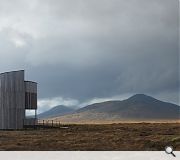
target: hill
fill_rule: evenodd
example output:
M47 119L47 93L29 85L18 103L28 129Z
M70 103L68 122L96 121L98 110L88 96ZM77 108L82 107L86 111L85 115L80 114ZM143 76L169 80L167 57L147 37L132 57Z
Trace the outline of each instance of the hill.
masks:
M75 112L74 111L74 109L61 105L57 106L56 106L47 111L40 114L38 116L39 119L43 119L56 117L61 116Z
M141 121L148 120L179 120L180 106L173 104L165 102L163 102L152 97L142 94L137 94L125 100L121 101L110 101L99 103L92 104L82 108L78 110L71 114L65 116L61 116L57 118L58 120L66 122L91 122L106 121L110 121L133 120L131 121L138 120L143 120Z

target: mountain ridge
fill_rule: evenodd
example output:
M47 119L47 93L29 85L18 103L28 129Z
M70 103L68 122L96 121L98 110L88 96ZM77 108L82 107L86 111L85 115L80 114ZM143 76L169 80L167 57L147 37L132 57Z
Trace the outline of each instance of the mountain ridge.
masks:
M160 119L179 119L179 112L180 106L168 102L164 102L154 98L153 97L142 94L137 94L125 100L119 101L117 100L113 101L109 101L91 104L77 110L72 113L65 116L61 116L56 118L57 119L67 121L89 121L96 120L94 121L103 120L139 120Z
M51 118L61 116L72 113L75 111L74 109L63 105L60 105L56 106L52 108L51 109L37 115L39 116L36 116L40 119L46 118L44 119L49 118Z

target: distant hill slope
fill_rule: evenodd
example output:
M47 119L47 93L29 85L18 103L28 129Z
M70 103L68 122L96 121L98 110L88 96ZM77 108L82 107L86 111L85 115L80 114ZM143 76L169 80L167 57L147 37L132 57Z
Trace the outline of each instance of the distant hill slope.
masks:
M111 121L120 120L164 120L179 119L180 107L180 106L173 104L165 102L160 101L152 97L142 94L138 94L133 96L128 99L121 101L110 101L99 103L92 104L78 110L73 113L66 116L63 116L59 117L59 120L64 121L70 122L70 121L74 122L93 121L102 121L113 120Z
M41 119L51 118L61 116L75 112L74 111L74 109L61 105L54 107L51 109L38 115L38 118Z

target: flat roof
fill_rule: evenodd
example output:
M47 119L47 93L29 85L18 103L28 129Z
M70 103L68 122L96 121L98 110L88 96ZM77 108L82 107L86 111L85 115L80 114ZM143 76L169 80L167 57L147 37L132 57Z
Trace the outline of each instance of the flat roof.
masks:
M1 73L0 74L4 74L14 72L18 72L23 71L24 72L26 70L18 70L14 71L9 71Z
M23 82L27 82L36 83L37 85L37 82L31 81L26 81L26 80Z

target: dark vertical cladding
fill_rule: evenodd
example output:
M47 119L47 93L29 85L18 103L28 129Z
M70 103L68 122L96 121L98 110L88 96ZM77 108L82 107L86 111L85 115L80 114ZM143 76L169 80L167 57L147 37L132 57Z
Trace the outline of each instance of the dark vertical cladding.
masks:
M25 81L25 109L37 109L37 83L29 81Z
M0 74L0 129L22 129L23 127L23 121L25 117L25 98L24 75L24 71L22 70L20 71L18 71L8 72Z
M37 83L28 81L24 81L24 72L25 71L21 70L19 71L15 71L3 73L0 74L0 129L22 129L24 125L25 115L25 109L37 109Z

